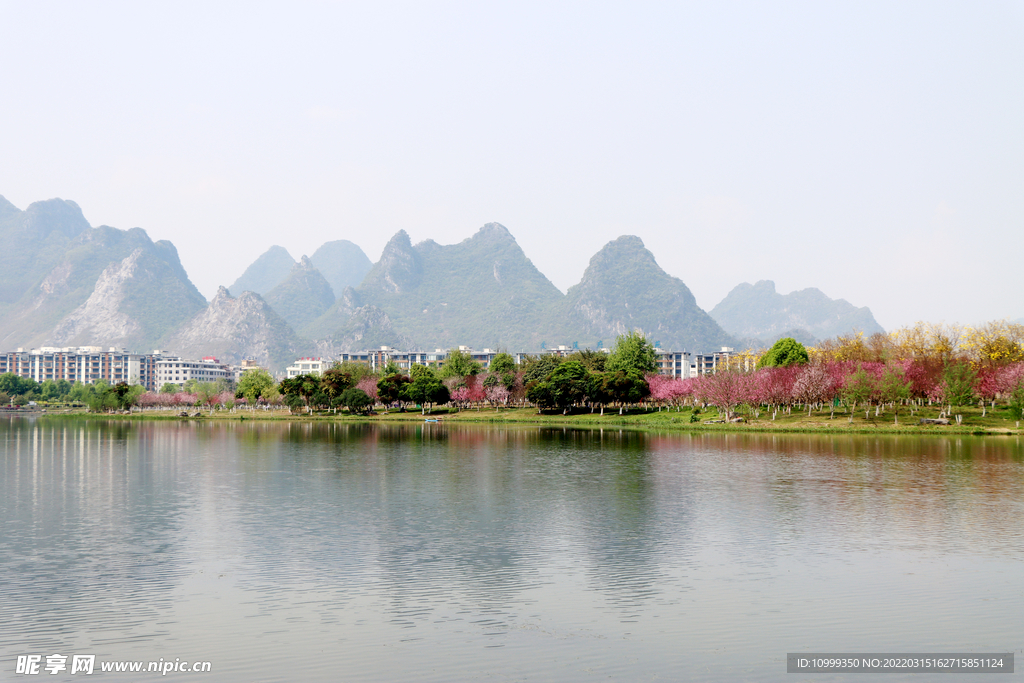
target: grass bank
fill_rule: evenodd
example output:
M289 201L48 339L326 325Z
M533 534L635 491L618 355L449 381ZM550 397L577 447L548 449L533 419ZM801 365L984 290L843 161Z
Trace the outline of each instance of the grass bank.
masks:
M689 409L631 410L620 416L617 410L591 413L587 410L564 415L560 412L539 413L535 408L514 408L497 410L490 408L456 410L443 408L421 414L420 410L382 412L375 415L350 415L344 412L300 413L292 414L285 410L190 411L191 416L199 412L199 417L181 418L177 411L151 411L108 415L115 420L176 421L184 419L223 421L267 420L276 421L335 421L373 423L423 423L425 419L437 419L439 424L469 423L498 425L567 426L582 428L601 428L605 427L678 431L835 433L864 434L963 435L1022 435L1024 431L1007 408L983 411L975 407L961 409L962 423L945 425L920 424L921 418L938 418L939 408L923 408L911 415L908 408L902 407L898 416L891 410L875 416L874 410L856 412L851 416L846 412L815 412L797 411L777 414L774 421L770 413L761 412L759 417L743 413L744 422L718 422L723 418L713 409L695 415ZM107 416L73 410L44 413L51 416L96 418Z

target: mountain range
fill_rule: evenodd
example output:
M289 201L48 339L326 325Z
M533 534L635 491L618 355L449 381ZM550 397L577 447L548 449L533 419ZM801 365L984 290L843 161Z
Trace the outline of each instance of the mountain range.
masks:
M729 333L740 339L768 345L783 337L793 337L804 343L813 344L816 340L827 339L856 330L868 335L884 331L867 307L858 308L842 299L831 299L817 288L807 288L784 295L777 293L774 281L763 280L753 284L745 283L738 285L718 304L710 311L710 315Z
M189 280L170 241L152 242L143 229L91 228L76 203L59 199L36 202L22 212L0 196L0 239L20 246L9 255L9 268L0 273L0 339L5 347L85 345L122 346L135 350L159 348L189 357L215 355L230 363L249 356L279 371L298 355L324 355L382 345L426 349L457 346L536 352L546 346L576 343L581 349L612 345L617 335L639 328L666 349L704 352L748 340L765 340L785 330L820 338L858 329L869 333L880 329L869 312L811 289L780 296L769 281L737 286L710 314L701 309L684 281L665 272L638 236L623 236L603 246L592 258L580 282L563 294L536 268L504 225L490 222L459 244L441 245L429 239L414 245L404 230L393 235L375 264L352 241L334 240L296 261L282 246L272 246L208 303Z

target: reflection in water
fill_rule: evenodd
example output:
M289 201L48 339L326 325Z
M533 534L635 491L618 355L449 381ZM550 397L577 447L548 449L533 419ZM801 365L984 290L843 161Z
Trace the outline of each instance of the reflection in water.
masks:
M0 656L57 651L94 652L101 659L151 659L166 656L213 660L219 680L336 680L342 663L347 680L534 678L554 680L665 678L782 680L786 651L1016 649L1021 641L1020 592L998 593L1021 580L1024 451L1019 440L724 434L650 434L631 431L271 422L168 423L14 418L0 423L0 477L2 609Z

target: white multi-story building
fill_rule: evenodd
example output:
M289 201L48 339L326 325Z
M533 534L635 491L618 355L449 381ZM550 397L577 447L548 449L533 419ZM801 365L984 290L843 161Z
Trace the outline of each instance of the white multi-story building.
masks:
M668 376L677 379L685 379L692 376L693 366L690 353L685 351L667 351L660 349L655 349L655 354L657 370L658 374Z
M707 354L697 354L694 358L693 369L693 376L708 374L713 374L717 369L719 365L727 365L731 357L735 355L735 350L731 347L721 347L720 351ZM746 367L747 371L752 368Z
M0 374L13 373L39 382L63 380L85 384L91 384L101 380L110 384L124 383L141 385L153 390L155 382L155 363L162 357L159 351L149 354L129 353L125 350L111 347L106 350L97 346L75 347L43 347L29 350L19 349L14 352L0 353Z
M179 357L169 357L161 359L156 362L156 387L161 388L168 383L182 386L186 382L193 379L199 382L216 382L223 379L233 380L235 375L233 367L220 363L215 357L207 356L200 360L183 359Z
M309 374L320 376L332 366L332 361L326 360L322 358L301 358L296 360L293 364L287 367L286 372L287 377L290 378L300 375Z

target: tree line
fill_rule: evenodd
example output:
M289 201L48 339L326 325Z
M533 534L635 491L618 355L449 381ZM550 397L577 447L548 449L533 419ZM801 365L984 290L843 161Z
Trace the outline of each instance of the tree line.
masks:
M265 369L246 370L236 386L229 382L167 384L158 392L145 392L139 385L97 383L88 385L50 380L40 383L10 373L0 376L0 402L22 405L32 400L86 405L95 411L141 408L267 409L284 405L292 412L341 411L357 414L419 407L422 413L445 404L455 409L533 407L542 412L604 411L611 406L621 413L632 406L692 408L692 422L701 409L714 406L724 419L736 419L741 411L753 417L801 408L810 414L816 409L835 411L873 410L877 417L891 409L897 421L901 407L913 411L924 404L943 406L946 416L955 416L957 407L979 403L983 411L1003 401L1020 420L1024 409L1024 326L997 321L976 328L922 323L887 334L839 336L807 349L793 339L781 339L768 350L743 352L724 359L714 373L684 380L657 375L655 348L639 330L619 336L611 352L581 350L564 357L552 354L528 357L518 366L509 353L498 353L486 370L463 351L454 348L440 367L415 365L406 372L391 361L376 374L363 364L337 363L321 375L301 375L277 382Z
M961 420L961 407L978 404L983 416L1001 401L1018 421L1024 418L1024 326L999 321L975 328L922 323L887 334L841 336L808 349L792 339L781 339L769 350L755 355L740 354L726 361L715 373L687 380L648 377L654 403L671 405L714 406L725 419L736 419L741 410L756 418L763 411L770 411L773 420L780 411L790 412L797 406L811 414L815 409L828 411L833 418L837 408L848 413L851 422L855 410L865 410L865 418L891 411L896 423L903 408L913 413L924 405L941 407L940 418Z

